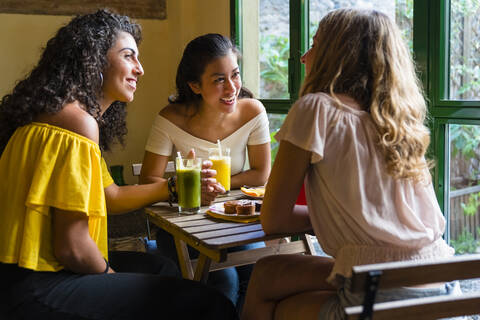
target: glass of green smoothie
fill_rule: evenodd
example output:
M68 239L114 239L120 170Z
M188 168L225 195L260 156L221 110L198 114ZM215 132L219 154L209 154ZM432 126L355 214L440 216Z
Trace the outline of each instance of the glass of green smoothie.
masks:
M201 200L201 175L202 161L200 158L188 159L177 157L176 160L176 174L177 178L176 183L176 188L178 196L178 204L179 212L183 214L194 214L200 212Z

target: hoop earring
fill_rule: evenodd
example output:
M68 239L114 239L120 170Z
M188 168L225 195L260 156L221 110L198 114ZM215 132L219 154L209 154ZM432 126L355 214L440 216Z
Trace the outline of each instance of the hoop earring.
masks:
M103 87L103 74L101 71L100 75L101 83L100 87Z

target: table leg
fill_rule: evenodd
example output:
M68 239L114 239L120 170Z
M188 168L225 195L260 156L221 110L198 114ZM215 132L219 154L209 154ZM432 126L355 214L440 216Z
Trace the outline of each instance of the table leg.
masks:
M180 266L181 271L183 278L192 280L194 277L193 269L188 250L186 243L182 240L181 240L176 237L174 237L176 249Z
M209 270L210 272L211 259L205 255L200 253L199 257L197 261L197 264L194 277L193 279L197 281L201 281L202 283L206 283L208 278Z

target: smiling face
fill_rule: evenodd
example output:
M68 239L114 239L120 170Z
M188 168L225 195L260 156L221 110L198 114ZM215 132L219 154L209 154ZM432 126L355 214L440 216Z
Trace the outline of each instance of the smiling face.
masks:
M189 83L190 87L195 94L200 94L202 97L202 106L217 108L220 112L229 113L233 112L236 108L237 100L242 84L236 55L230 50L228 54L222 57L217 58L207 65L200 79L200 83Z
M318 41L318 29L317 31L313 38L312 45L309 50L302 55L300 59L300 60L305 66L305 75L308 75L311 69L311 68L315 54L314 54L316 49L315 46L317 45Z
M144 74L143 68L138 59L138 49L134 39L128 32L120 32L114 45L108 50L107 55L108 65L103 73L103 100L102 105L108 106L115 101L130 102L133 100L138 78Z

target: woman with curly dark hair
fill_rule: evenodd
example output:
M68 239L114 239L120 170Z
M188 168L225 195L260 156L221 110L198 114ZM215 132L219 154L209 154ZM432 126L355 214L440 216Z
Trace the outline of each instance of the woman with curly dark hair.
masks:
M0 174L2 181L0 188L0 275L3 296L0 301L7 301L9 317L15 319L134 319L158 315L162 318L189 319L194 317L204 319L229 319L237 318L232 303L221 294L197 282L180 279L177 267L166 258L135 252L108 252L106 214L126 212L153 202L169 198L165 180L145 185L117 187L109 174L102 153L115 142L121 142L126 133L125 116L126 103L133 100L137 82L144 72L138 58L137 45L141 38L141 27L127 18L104 9L91 14L76 17L49 41L38 64L28 76L17 84L11 93L3 98L0 105Z

